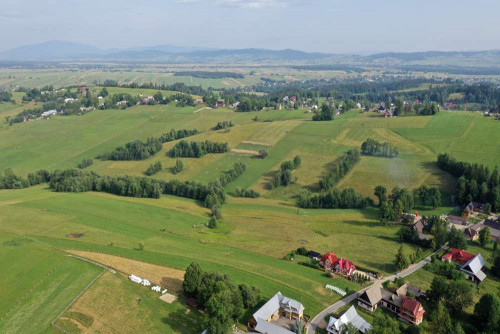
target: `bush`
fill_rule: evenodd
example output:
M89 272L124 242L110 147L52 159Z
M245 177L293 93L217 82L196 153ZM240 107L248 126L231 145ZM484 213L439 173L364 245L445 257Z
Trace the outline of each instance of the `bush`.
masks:
M208 224L208 227L212 229L216 228L218 224L218 221L216 217L214 216L212 216Z
M83 169L92 165L93 164L93 160L91 159L85 159L83 160L79 163L77 167L80 169Z
M146 170L144 174L150 176L155 174L162 170L162 165L160 161L157 162L153 164L150 164L150 165L147 170Z
M172 170L173 174L177 174L181 172L183 170L184 166L182 161L181 160L177 160L175 165Z

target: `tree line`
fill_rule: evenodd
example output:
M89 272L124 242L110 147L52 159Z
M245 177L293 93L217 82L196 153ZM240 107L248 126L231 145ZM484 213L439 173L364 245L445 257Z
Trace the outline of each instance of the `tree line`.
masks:
M335 163L334 169L325 176L320 180L319 184L322 191L327 191L334 187L360 160L360 153L358 149L352 149L343 154Z
M194 199L204 202L206 207L211 208L215 205L219 206L225 202L226 196L222 187L218 186L214 183L206 185L192 181L186 181L182 182L177 180L166 181L158 180L146 177L124 176L102 176L94 172L88 172L80 170L58 170L51 172L44 170L40 170L33 173L29 173L27 179L17 175L11 170L7 169L0 177L0 189L21 189L40 184L49 182L49 188L57 192L85 192L89 191L104 192L122 196L150 198L159 198L162 193L167 194Z
M491 172L489 168L481 164L464 162L459 162L454 158L447 154L439 154L437 164L439 168L449 173L458 178L458 183L454 199L458 204L464 205L472 201L484 203L495 212L500 212L500 175L497 167Z
M180 129L182 130L175 130L173 129L157 138L148 138L146 142L140 140L136 140L128 143L124 146L116 147L113 151L99 155L96 158L104 160L116 160L120 161L141 160L145 160L159 152L162 148L162 144L168 142L195 135L199 133L196 129L190 130Z
M236 162L231 169L225 171L215 180L215 184L218 186L224 187L225 186L239 177L244 173L246 169L246 165L244 163L240 162Z
M212 142L207 140L202 142L189 142L182 140L173 147L168 153L169 156L173 158L186 157L199 158L207 154L212 153L216 154L228 152L229 148L227 143L216 142Z
M342 191L336 188L332 188L325 192L314 194L304 188L297 196L296 204L301 208L309 208L314 209L323 208L334 209L338 208L342 209L359 208L364 208L373 204L373 201L368 197L364 197L358 194L351 188L342 189Z
M217 272L204 272L197 263L191 263L186 270L184 277L183 286L184 294L188 297L196 299L199 308L204 310L205 314L203 323L203 327L211 334L227 334L246 310L250 310L256 307L262 299L260 289L243 284L237 285L232 282L229 276L221 274Z
M93 160L91 159L84 159L76 166L80 169L83 169L92 165L93 164Z
M387 142L382 143L375 140L371 138L369 138L361 144L361 153L367 155L377 155L387 157L396 157L400 154L397 148L391 144Z

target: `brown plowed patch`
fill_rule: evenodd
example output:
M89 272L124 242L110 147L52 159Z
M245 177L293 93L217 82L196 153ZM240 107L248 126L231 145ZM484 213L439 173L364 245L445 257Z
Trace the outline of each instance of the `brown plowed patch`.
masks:
M231 149L231 152L245 154L255 155L259 155L259 152L254 150L250 150L236 149Z

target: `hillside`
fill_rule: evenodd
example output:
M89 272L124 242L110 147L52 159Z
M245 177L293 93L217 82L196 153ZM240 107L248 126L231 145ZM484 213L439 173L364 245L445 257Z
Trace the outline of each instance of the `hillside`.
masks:
M352 291L360 289L361 285L339 277L332 279L310 265L307 258L298 256L292 260L283 260L292 251L302 246L321 253L332 251L348 259L364 270L386 276L395 273L394 256L400 246L397 225L379 223L378 208L371 206L361 209L298 209L295 196L304 188L317 193L320 179L332 170L337 159L350 149L357 148L368 138L391 143L400 151L399 157L364 156L338 184L339 189L353 188L356 192L374 199L373 191L376 186L414 188L424 185L438 187L443 195L443 203L439 208L417 207L421 214L437 215L454 211L449 200L456 182L453 177L437 168L436 159L439 153L449 153L459 160L481 163L491 168L500 164L500 145L495 138L499 122L472 112L440 112L433 116L416 116L385 118L377 113L352 110L335 117L334 121L314 122L304 108L285 110L264 110L256 112L236 112L228 108L208 109L203 106L181 107L172 102L167 104L133 106L124 110L115 109L95 110L80 116L58 116L7 126L2 120L0 127L0 170L10 169L22 176L39 169L73 169L84 159L95 160L84 170L111 176L128 175L142 177L150 164L160 161L164 168L152 177L164 181L194 181L206 184L212 182L237 162L246 163L246 172L224 187L228 199L222 206L222 217L216 229L207 228L210 212L201 201L164 194L158 199L118 196L101 192L66 193L53 191L45 184L18 190L0 190L0 241L5 245L0 252L0 260L6 261L17 251L23 251L22 262L33 267L36 275L51 275L39 285L27 279L22 280L22 287L30 288L36 298L23 300L19 307L25 318L19 319L9 314L0 318L0 329L12 330L18 323L27 331L32 330L31 321L45 331L53 320L71 333L90 332L135 332L145 328L152 333L198 333L202 331L200 316L177 291L179 300L170 305L159 301L158 296L145 287L134 285L126 279L127 269L114 274L95 267L84 261L63 256L68 249L73 253L114 260L115 268L125 268L129 259L179 272L195 261L205 270L219 271L237 282L259 287L266 298L279 291L302 302L308 315L314 315L342 297L324 288L327 283ZM231 151L220 154L207 154L200 158L179 158L185 167L178 175L171 172L177 161L166 154L179 140L164 143L160 151L148 159L136 161L111 161L95 159L99 155L133 140L160 136L171 129L197 129L200 133L186 139L192 141L227 142ZM284 161L299 155L303 163L293 171L293 184L269 190L269 183ZM1 119L29 105L22 103L17 93L18 105L0 104ZM95 282L67 311L63 309L77 292L95 278ZM154 94L155 90L111 88L109 93ZM261 193L259 198L234 197L237 188L251 189ZM60 305L48 304L44 289L58 290L57 300ZM9 285L23 270L19 264L1 282ZM166 273L164 285L171 289L181 284ZM235 124L227 130L212 130L221 121L230 121ZM41 304L50 306L42 316L29 312ZM21 293L8 293L8 305L16 305ZM128 313L100 312L95 310L114 308L134 310ZM73 285L68 283L74 276L63 276L66 269L73 275L85 271ZM404 253L413 254L417 246L406 244ZM266 150L269 154L264 160L256 157L259 150ZM33 263L34 257L44 262ZM244 327L247 317L239 322Z

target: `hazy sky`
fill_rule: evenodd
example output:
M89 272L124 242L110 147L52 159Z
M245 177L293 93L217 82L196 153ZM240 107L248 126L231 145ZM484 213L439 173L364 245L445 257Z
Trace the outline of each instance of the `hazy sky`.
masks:
M300 50L339 53L392 51L460 50L500 49L500 0L494 0L84 0L1 0L0 11L0 52L22 45L51 40L61 40L85 43L104 48L121 48L165 44L225 48L263 48L278 49L291 48Z

